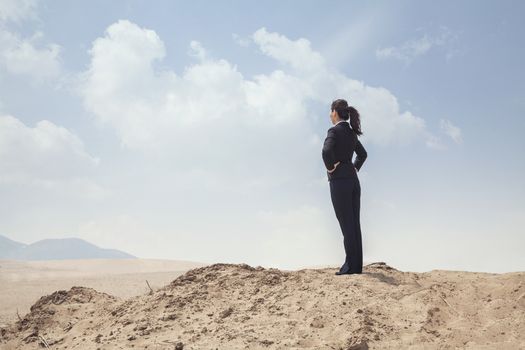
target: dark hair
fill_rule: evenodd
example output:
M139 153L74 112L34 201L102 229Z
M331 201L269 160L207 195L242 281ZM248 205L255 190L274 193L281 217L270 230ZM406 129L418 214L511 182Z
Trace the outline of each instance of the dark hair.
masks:
M331 111L336 110L338 114L341 119L346 120L350 119L350 124L352 128L356 133L358 135L362 135L363 133L361 129L360 122L360 115L356 108L349 106L346 100L342 99L337 99L332 102L331 107Z

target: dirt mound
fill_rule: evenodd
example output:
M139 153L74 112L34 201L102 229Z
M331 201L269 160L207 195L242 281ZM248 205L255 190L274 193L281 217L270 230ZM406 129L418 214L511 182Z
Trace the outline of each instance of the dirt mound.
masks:
M15 336L21 339L24 343L29 344L37 342L43 346L49 346L61 342L63 339L62 335L72 328L73 325L79 320L93 317L101 312L103 312L108 305L112 305L117 299L109 294L99 292L93 289L79 286L75 286L68 290L59 290L49 295L43 296L34 304L30 307L30 312L28 313L11 327L1 330L1 335L6 339Z
M412 346L451 348L460 347L493 346L499 348L525 346L524 333L525 303L523 289L524 273L492 274L437 270L425 273L401 272L381 261L364 266L363 274L335 276L336 268L312 269L289 271L238 264L219 263L190 270L154 292L124 300L88 288L76 287L40 298L25 317L2 331L1 349L33 349L37 343L59 349L103 349L126 348L179 349L337 349L402 348Z

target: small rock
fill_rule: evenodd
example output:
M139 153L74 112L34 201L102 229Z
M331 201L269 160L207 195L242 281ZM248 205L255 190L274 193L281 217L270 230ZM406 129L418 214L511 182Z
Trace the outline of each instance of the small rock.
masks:
M265 346L268 346L274 343L274 341L268 340L264 340L260 341L261 344Z
M221 317L219 318L224 318L230 316L232 314L233 310L233 308L232 307L228 307L228 308L222 311L219 316Z
M368 344L366 341L367 340L361 339L351 338L347 340L347 345L345 348L345 350L367 350L369 349Z
M100 343L100 340L102 336L102 334L98 334L95 338L95 341L96 343Z
M323 328L324 326L324 324L321 317L316 317L310 324L311 327L318 328Z

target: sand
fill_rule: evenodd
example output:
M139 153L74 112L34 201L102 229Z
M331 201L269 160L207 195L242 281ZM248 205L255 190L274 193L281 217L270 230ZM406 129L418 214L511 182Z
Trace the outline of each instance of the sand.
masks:
M149 291L146 281L147 279L153 289L164 285L191 268L207 265L205 263L175 260L147 259L77 259L75 260L18 261L12 260L0 260L0 327L17 320L17 309L20 316L29 312L30 307L43 295L50 294L57 290L68 289L76 285L90 287L122 298L126 298L139 295Z
M421 273L400 271L382 262L365 265L363 274L335 276L336 267L292 271L239 264L218 263L191 269L150 293L124 298L83 286L73 286L41 297L22 318L0 329L0 348L5 350L45 348L60 349L353 349L525 349L525 271L502 274L439 270Z

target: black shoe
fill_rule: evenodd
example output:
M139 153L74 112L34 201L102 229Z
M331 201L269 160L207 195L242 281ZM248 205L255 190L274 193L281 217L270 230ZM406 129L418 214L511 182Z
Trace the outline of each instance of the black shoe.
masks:
M348 262L345 261L343 265L340 268L337 274L340 274L345 273L350 271L351 269Z
M350 273L351 271L347 263L346 263L338 270L340 271L335 272L335 275L341 275Z
M362 274L362 272L344 271L346 272L338 271L334 274L337 275L353 274Z

